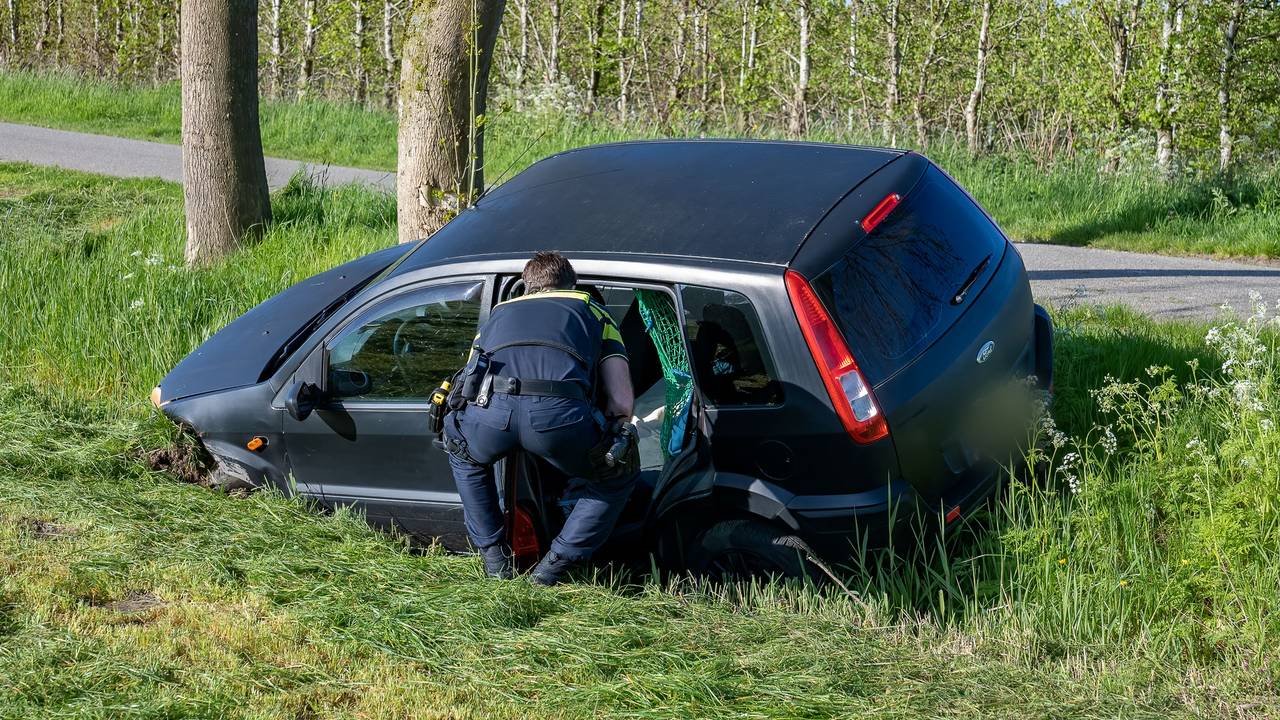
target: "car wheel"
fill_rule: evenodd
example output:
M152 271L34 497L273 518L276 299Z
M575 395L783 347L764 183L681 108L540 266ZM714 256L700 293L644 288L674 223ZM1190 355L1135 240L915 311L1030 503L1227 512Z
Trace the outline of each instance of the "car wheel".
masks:
M699 535L688 550L686 567L695 575L724 580L736 580L757 577L796 578L813 577L806 559L810 553L807 546L801 539L763 521L744 519L733 519L717 523Z

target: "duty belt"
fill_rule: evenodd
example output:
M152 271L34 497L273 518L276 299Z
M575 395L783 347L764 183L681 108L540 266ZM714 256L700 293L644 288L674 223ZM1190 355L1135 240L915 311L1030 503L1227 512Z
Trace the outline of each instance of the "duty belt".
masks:
M559 397L587 401L587 393L579 383L568 381L557 381L533 379L525 379L497 376L490 376L492 380L491 391L495 393L502 393L510 395Z

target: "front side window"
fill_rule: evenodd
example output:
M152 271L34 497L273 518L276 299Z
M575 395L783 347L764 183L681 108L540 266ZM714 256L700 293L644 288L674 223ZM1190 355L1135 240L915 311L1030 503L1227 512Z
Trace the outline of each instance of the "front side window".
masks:
M767 350L757 314L745 296L734 291L683 285L680 290L683 304L685 329L692 351L691 363L698 383L709 402L715 405L774 405L782 402L782 389Z
M329 351L329 390L333 397L368 400L421 400L465 363L477 331L481 307L482 282L468 282L432 287L407 293L380 304L350 326L331 343Z

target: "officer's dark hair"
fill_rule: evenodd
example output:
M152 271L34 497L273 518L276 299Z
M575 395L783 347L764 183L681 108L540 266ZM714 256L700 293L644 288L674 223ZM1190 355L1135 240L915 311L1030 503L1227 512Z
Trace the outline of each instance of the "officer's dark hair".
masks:
M523 269L522 278L526 287L526 294L548 290L575 288L577 282L576 272L568 260L556 251L541 251L536 253Z

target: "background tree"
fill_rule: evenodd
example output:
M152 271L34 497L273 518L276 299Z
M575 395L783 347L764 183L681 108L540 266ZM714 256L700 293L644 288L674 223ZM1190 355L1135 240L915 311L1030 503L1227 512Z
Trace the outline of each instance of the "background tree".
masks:
M505 0L415 0L404 36L400 89L397 183L399 241L406 242L428 237L461 208L469 205L483 188L483 145L488 77Z
M209 261L233 250L243 237L270 220L271 212L259 126L257 82L257 17L255 0L183 0L181 11L182 144L187 238L186 260L193 264Z
M494 116L511 110L545 125L585 122L626 125L625 133L801 135L877 144L900 144L946 152L957 145L984 152L1022 154L1045 164L1082 153L1114 168L1150 170L1170 178L1194 173L1218 174L1227 148L1228 164L1280 161L1280 0L591 0L513 0L504 9L510 16L492 51ZM322 99L376 108L397 106L409 0L263 0L259 5L264 85L272 98ZM177 74L177 0L5 0L0 3L0 62L22 69L62 69L129 83L171 82Z

